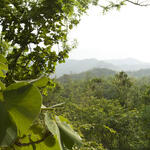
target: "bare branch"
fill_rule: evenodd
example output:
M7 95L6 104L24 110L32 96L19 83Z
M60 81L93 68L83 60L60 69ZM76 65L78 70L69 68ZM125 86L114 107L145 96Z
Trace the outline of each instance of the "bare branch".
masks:
M59 107L65 104L65 102L61 103L54 105L50 107L46 107L43 105L42 104L41 110L46 110L44 111L48 110L52 110L56 107Z
M125 1L133 4L139 6L145 7L150 6L150 3L145 3L144 5L144 2L139 2L139 0L136 1L136 2L129 0L127 0Z

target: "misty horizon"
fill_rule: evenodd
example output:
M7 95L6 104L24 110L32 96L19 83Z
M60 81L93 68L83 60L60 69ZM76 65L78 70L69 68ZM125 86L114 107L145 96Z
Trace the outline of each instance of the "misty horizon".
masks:
M149 73L150 69L150 63L145 63L147 62L140 61L136 59L129 58L125 59L117 59L103 60L99 60L94 58L91 58L87 59L83 59L79 60L75 59L67 59L65 63L58 64L56 67L55 75L58 77L59 77L65 74L76 74L92 70L93 69L106 69L119 72L122 71L129 72L133 72L143 70L143 72L148 71L148 75L150 75Z
M66 61L69 60L80 60L78 61L86 60L90 60L94 59L92 60L104 61L108 61L119 60L117 61L124 60L133 60L139 62L145 63L150 63L150 59L149 62L147 61L145 61L132 57L118 58L102 59L100 59L92 57L90 58L70 58L66 59Z

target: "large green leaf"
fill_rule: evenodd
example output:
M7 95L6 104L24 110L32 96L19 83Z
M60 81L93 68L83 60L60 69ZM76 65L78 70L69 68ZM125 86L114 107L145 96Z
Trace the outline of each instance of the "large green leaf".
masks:
M1 101L0 104L0 147L6 147L12 144L16 138L17 136L17 129L15 125L12 121L8 113L5 108L4 104Z
M41 107L42 98L40 93L38 89L34 86L33 85L26 82L19 82L21 83L16 83L11 85L7 88L6 89L3 94L6 107L8 111L12 117L15 122L17 126L17 127L21 133L25 133L26 131L31 125L33 121L38 115L40 111Z
M47 113L45 115L45 123L48 129L52 134L55 138L55 144L53 148L55 150L55 149L58 150L63 150L61 143L60 136L59 128L58 127L55 121L51 119L50 115L51 114Z
M66 118L56 116L56 122L60 130L61 141L64 143L67 148L72 149L73 145L76 144L80 146L82 145L82 142L80 137L71 127L67 122L68 122L66 119Z

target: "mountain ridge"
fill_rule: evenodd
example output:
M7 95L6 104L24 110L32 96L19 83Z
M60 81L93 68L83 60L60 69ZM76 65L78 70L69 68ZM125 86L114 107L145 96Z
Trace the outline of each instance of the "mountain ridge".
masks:
M69 79L76 81L77 80L83 80L95 78L107 78L112 77L117 73L119 72L112 70L104 68L93 68L93 69L83 72L82 72L78 74L71 74L69 75L65 74L62 76L58 78L58 81L62 82L66 82ZM150 77L150 69L142 69L137 71L125 72L127 73L129 77L140 78L146 77Z
M70 59L66 60L66 62L62 64L58 64L56 67L56 70L54 76L57 78L65 74L78 74L84 72L85 72L94 68L102 68L109 69L115 71L123 71L127 72L137 71L143 69L149 69L150 67L150 63L143 62L133 58L120 59L102 60L98 60L93 58L91 59L86 59L80 60Z

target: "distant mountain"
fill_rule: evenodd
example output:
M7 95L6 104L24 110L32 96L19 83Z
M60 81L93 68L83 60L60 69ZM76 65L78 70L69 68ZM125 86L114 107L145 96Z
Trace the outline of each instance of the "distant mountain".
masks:
M132 71L126 73L130 76L139 78L140 77L150 77L150 69L141 69L137 71L133 71L131 72Z
M109 69L103 68L94 68L94 69L84 72L78 74L74 74L66 75L66 74L62 76L59 78L58 79L59 81L64 82L66 82L64 81L69 79L73 80L81 80L86 79L97 78L101 78L99 77L104 78L106 78L112 76L114 76L116 73L117 72Z
M141 61L135 59L129 58L125 59L107 60L100 61L96 59L92 59L76 60L70 60L70 59L66 61L66 63L61 64L57 65L55 73L54 77L55 75L57 78L65 74L76 74L88 71L89 70L96 68L104 68L116 71L137 71L143 69L149 69L150 67L150 63L141 62ZM132 74L131 72L130 74Z
M127 58L125 59L115 59L109 60L105 60L106 62L111 63L118 66L119 65L138 65L142 63L144 63L136 59L131 58Z
M121 70L126 71L136 71L142 69L146 69L150 68L150 63L146 63L132 58L127 58L125 59L108 60L104 61L112 64L116 66Z
M105 68L114 70L118 70L120 68L116 68L118 67L110 63L102 61L99 61L95 59L86 59L84 60L67 60L64 64L60 64L56 67L55 76L58 77L59 77L65 74L76 74L90 70L94 68Z

